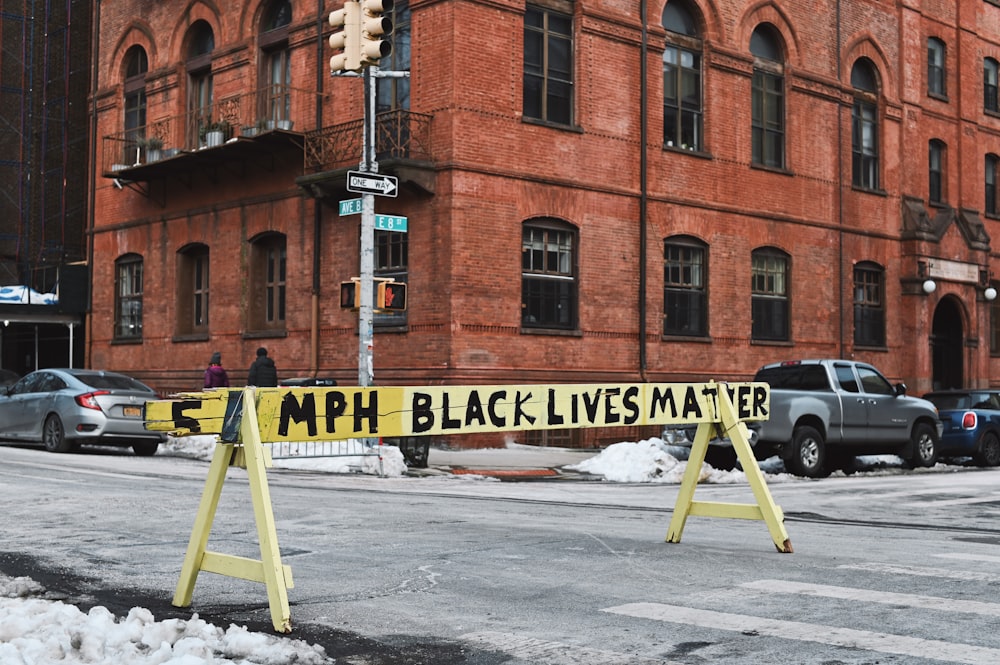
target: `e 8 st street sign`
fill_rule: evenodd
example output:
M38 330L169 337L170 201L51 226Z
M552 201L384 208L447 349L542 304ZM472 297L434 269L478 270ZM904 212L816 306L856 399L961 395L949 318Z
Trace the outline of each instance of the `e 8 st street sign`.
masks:
M354 171L349 171L347 178L347 190L352 192L373 194L375 195L396 197L398 193L398 181L396 177L387 175Z

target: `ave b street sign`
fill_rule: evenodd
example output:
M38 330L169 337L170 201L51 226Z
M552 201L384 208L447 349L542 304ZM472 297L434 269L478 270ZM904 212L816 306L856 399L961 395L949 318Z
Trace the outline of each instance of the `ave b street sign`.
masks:
M347 178L347 190L353 192L366 193L384 196L396 197L398 193L398 182L396 177L385 175L354 171L349 171Z
M339 216L345 216L354 214L358 214L362 212L362 198L346 199L339 202Z

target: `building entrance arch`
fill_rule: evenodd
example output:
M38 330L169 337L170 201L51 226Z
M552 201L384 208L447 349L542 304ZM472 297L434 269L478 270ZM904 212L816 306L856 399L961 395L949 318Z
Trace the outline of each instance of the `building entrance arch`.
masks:
M935 309L930 340L932 363L932 386L934 390L964 387L964 342L963 312L957 300L951 297L941 298Z

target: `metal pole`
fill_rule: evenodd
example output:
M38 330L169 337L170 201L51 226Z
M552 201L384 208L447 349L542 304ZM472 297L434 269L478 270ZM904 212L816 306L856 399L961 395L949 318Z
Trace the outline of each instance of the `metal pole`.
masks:
M362 193L362 201L360 251L360 283L359 334L358 385L362 387L372 386L374 377L373 358L374 250L374 228L375 224L374 195L370 193ZM374 133L375 120L374 115L374 89L375 79L368 67L364 71L365 116L363 142L363 155L359 170L377 174L378 168L375 158Z

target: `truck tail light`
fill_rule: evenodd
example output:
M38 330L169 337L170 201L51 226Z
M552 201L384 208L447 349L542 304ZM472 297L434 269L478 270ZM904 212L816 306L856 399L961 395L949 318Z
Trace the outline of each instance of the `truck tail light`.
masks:
M977 425L977 416L975 412L968 411L964 413L962 419L962 428L969 430L975 429Z

